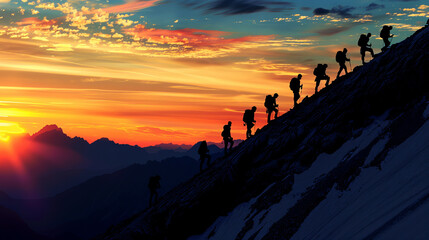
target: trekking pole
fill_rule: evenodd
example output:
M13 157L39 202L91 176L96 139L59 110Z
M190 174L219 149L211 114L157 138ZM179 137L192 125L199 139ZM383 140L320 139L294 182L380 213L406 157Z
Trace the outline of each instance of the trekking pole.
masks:
M352 71L351 59L349 62L350 67L350 71Z

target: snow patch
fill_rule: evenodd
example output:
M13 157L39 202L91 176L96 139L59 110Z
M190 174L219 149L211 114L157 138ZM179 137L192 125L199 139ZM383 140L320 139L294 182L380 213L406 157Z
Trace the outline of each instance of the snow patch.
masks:
M427 228L427 221L429 213L429 182L427 178L429 170L429 122L426 122L420 129L403 143L390 151L386 158L382 163L381 172L376 168L363 168L361 173L349 186L349 191L338 192L334 187L325 200L318 205L305 220L298 231L291 239L310 239L396 239L429 239L429 228ZM419 233L419 236L413 235L415 231Z

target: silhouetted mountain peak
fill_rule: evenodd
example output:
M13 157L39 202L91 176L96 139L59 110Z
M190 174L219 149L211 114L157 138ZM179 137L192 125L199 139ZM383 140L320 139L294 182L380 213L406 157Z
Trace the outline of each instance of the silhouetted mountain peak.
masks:
M31 136L34 138L39 136L43 134L45 134L49 132L55 132L62 133L63 135L63 130L56 125L57 124L53 124L51 125L47 125L45 126L40 130Z
M65 145L72 144L72 139L64 133L62 129L57 126L58 125L52 124L54 125L48 125L43 128L39 131L31 136L32 139L39 142L47 143L53 145Z

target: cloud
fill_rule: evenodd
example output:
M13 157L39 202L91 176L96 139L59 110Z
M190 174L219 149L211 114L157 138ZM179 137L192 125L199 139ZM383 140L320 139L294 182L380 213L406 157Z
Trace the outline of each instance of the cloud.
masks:
M316 15L332 15L337 16L343 18L358 18L359 16L360 15L355 15L350 13L351 11L355 9L355 7L346 6L342 6L340 5L331 9L319 8L314 9L313 14Z
M162 29L148 28L144 25L139 24L134 27L123 30L125 34L131 35L137 38L144 39L149 42L159 44L167 44L194 47L223 47L227 45L238 43L265 41L270 39L274 36L261 35L257 36L248 36L237 38L225 38L223 37L232 34L227 32L212 30L190 29L190 28L175 30Z
M115 6L109 7L102 9L104 12L111 13L116 13L129 12L136 11L154 6L157 5L155 4L159 2L162 0L151 0L147 1L139 0L135 0L121 5L117 5Z
M322 8L316 8L315 10L314 8L313 14L316 15L326 15L330 13L330 10Z
M186 133L168 129L164 129L153 127L137 127L137 132L147 134L155 135L172 136L170 137L177 136L186 136L190 134Z
M298 64L288 64L275 62L261 58L260 59L256 58L251 58L246 61L234 63L253 70L254 71L258 72L269 73L279 76L295 76L302 72L303 71L309 70L310 69L306 67Z
M354 26L354 24L346 24L348 25L340 26L331 27L315 30L314 33L316 33L322 36L330 36L335 35L337 34L348 30Z
M388 23L384 25L388 25L396 27L395 28L408 30L412 31L416 31L420 29L422 27L420 26L416 26L408 24L398 23Z
M211 12L227 15L246 14L258 12L263 11L278 12L293 9L294 4L290 2L283 1L267 0L212 0L207 3L201 3L201 1L191 0L183 0L184 4L188 6L201 9L205 9L206 11Z
M57 22L56 20L47 20L46 18L42 19L42 20L36 17L32 17L28 18L25 18L18 22L17 21L17 25L22 26L30 25L35 28L49 28L54 25L58 23Z
M374 3L369 4L366 8L365 7L366 11L372 11L372 10L385 8L385 5Z

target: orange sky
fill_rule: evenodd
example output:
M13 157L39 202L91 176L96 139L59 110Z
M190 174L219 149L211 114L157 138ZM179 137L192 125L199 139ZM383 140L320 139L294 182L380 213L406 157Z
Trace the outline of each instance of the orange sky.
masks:
M396 17L403 13L418 19L428 16L429 6L417 4L412 10L399 8L399 14L383 12L384 20L373 20L371 15L358 15L352 18L342 18L338 16L315 16L292 13L267 13L263 16L247 15L232 16L206 15L183 8L171 17L172 9L178 9L175 3L154 0L150 1L126 1L116 5L89 1L82 5L82 1L66 1L62 4L45 1L20 1L16 3L0 0L0 102L0 140L6 141L11 135L25 133L33 134L47 124L57 124L70 136L80 136L91 142L102 137L107 137L117 142L144 146L162 143L193 144L201 140L220 142L222 128L230 119L233 123L232 132L234 139L244 139L246 130L242 123L242 115L245 109L258 106L256 128L260 128L267 122L263 102L267 94L279 93L280 115L292 107L292 93L289 88L289 80L299 73L303 74L304 89L302 98L314 92L313 68L321 61L329 63L328 74L334 79L337 68L334 58L339 46L348 48L355 67L359 60L358 50L355 41L361 32L370 28L378 30L383 23L394 21ZM412 24L391 23L397 28L398 41L419 27ZM374 46L379 48L382 41L374 39Z

